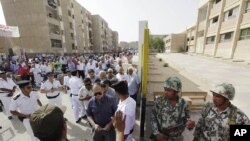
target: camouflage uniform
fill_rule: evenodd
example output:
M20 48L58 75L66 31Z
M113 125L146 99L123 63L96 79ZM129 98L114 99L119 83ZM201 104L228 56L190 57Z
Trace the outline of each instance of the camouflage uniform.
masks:
M217 107L211 102L210 102L205 105L203 109L202 108L201 116L198 121L194 134L194 141L229 141L230 139L229 125L235 125L233 124L240 125L249 125L250 123L250 122L247 116L239 109L232 104L230 103L229 105L224 111L218 112ZM234 88L231 84L223 83L218 85L210 91L219 94L230 100L234 99L235 92Z
M183 140L182 132L184 131L186 126L185 125L188 118L190 117L187 102L182 98L178 98L176 105L173 107L166 98L165 96L160 96L162 97L159 97L155 100L154 107L152 111L151 118L152 131L155 136L160 133L164 134L168 140L181 141ZM174 90L179 92L181 89L181 84L180 80L176 77L170 77L169 79L165 81L165 83L164 87L166 88L170 88ZM172 127L177 127L175 128L170 128Z

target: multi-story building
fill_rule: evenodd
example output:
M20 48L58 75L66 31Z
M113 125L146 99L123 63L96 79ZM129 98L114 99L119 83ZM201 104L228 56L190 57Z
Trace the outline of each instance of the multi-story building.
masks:
M191 26L186 29L186 41L185 45L186 45L184 50L189 52L193 52L195 48L194 44L195 46L194 40L195 36L196 26L194 25Z
M185 33L181 33L171 34L165 37L163 40L165 43L165 52L181 52L185 50L186 37L186 33L184 32Z
M241 60L250 61L250 50L249 46L250 42L250 1L248 0L203 0L199 7L199 10L196 29L195 45L195 49L193 52L216 57L228 58L237 60Z
M112 31L112 38L113 46L113 50L114 52L118 52L120 50L119 47L118 39L119 41L118 36L118 32L116 31Z
M11 48L15 51L23 50L28 53L61 53L59 54L68 53L89 53L101 50L97 47L101 47L102 51L108 51L113 44L112 30L108 28L108 24L101 17L101 24L97 24L97 26L94 26L93 21L94 21L91 13L82 6L75 0L22 0L18 1L8 0L1 0L1 2L6 20L7 25L12 26L19 26L20 38L11 38L10 44ZM101 29L100 36L101 34L101 38L94 48L94 32L93 27L96 29ZM118 40L118 34L117 37Z

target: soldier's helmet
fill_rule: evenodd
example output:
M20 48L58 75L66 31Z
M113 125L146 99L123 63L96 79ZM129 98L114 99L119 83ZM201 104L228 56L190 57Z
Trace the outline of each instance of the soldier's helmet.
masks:
M169 88L174 90L180 92L182 88L182 84L180 79L179 78L175 76L173 76L169 77L166 81L165 79L164 85L164 88Z
M229 100L233 100L233 99L235 95L235 89L233 85L228 83L220 83L222 84L217 84L215 87L210 90L210 91L220 95L228 99Z

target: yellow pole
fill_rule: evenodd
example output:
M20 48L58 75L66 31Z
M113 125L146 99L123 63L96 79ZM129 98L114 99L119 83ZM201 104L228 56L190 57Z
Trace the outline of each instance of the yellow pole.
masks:
M146 111L146 102L147 92L148 76L148 56L149 40L149 29L146 27L144 30L144 41L142 51L142 90L141 107L141 113L140 120L141 118L140 129L140 138L143 139L144 139L144 130Z
M142 93L143 97L146 97L147 96L147 92L148 76L148 56L149 40L149 29L146 27L144 30L144 41L142 54L143 58L142 56L143 60L141 61L143 61L142 78Z

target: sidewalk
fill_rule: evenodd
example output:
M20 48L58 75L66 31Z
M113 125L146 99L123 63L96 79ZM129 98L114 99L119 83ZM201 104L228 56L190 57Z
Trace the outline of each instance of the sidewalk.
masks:
M181 74L185 76L188 78L192 78L192 80L202 82L208 86L208 87L203 89L209 91L209 89L217 83L226 82L233 84L235 86L236 92L235 99L231 102L234 104L244 112L250 117L250 110L248 100L250 92L250 67L240 66L233 63L228 63L220 61L218 61L208 58L194 55L177 53L164 53L162 54L157 54L157 57L163 59L163 61L168 62L171 67L183 73Z

